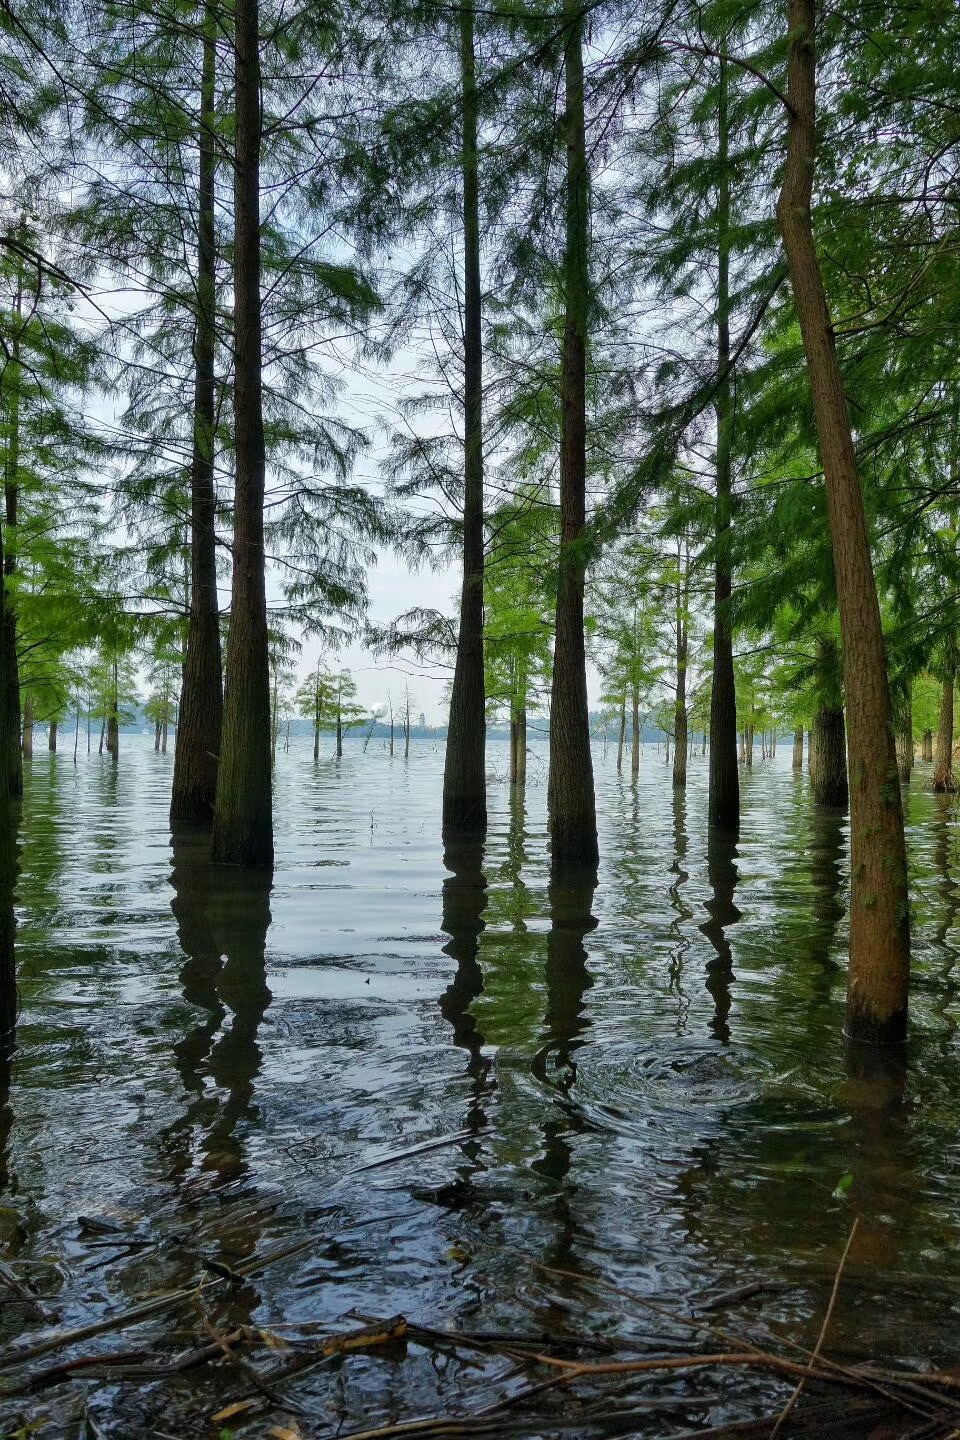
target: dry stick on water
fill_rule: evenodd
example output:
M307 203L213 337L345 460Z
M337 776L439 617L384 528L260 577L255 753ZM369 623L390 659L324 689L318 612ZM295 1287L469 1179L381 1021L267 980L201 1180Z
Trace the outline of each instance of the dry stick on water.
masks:
M855 1217L836 1271L831 1294L818 1338L808 1364L808 1372L812 1372L818 1361L832 1318L838 1296L842 1274L859 1225L859 1217ZM798 1383L780 1415L771 1433L770 1440L774 1440L791 1414L803 1391L806 1381L804 1376Z

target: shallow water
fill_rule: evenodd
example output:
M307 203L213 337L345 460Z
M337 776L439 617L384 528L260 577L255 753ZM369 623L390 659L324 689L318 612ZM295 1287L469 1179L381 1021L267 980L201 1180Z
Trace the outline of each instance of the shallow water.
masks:
M545 753L537 745L523 802L502 782L507 747L490 744L492 822L485 846L443 856L438 837L443 748L415 741L409 761L350 741L343 760L313 763L306 741L277 757L276 868L271 883L209 869L199 845L171 846L165 824L172 760L124 735L119 767L97 757L37 754L26 777L19 890L21 1023L8 1104L0 1116L3 1253L48 1296L61 1324L80 1324L151 1293L195 1282L206 1259L234 1267L284 1241L311 1242L210 1305L216 1324L252 1323L282 1333L350 1329L360 1316L402 1313L426 1326L629 1335L642 1347L680 1345L684 1330L596 1280L685 1314L694 1302L759 1279L778 1289L717 1311L718 1322L813 1345L853 1216L861 1217L830 1332L833 1354L943 1359L960 1306L960 1097L957 1044L959 879L955 809L916 779L907 796L917 969L907 1070L880 1077L857 1074L841 1048L847 870L846 819L811 807L806 779L791 773L789 749L745 775L740 845L707 844L705 759L693 757L687 795L674 797L663 758L648 744L635 787L596 749L602 860L597 889L551 891L545 845ZM515 1384L504 1361L465 1365L411 1345L404 1357L360 1358L306 1376L294 1392L315 1428L490 1404ZM702 1424L765 1407L764 1387L740 1377L703 1386ZM689 1394L681 1380L657 1385L663 1409L633 1433L668 1434L669 1399ZM11 1303L0 1307L3 1341L44 1332ZM83 1399L102 1427L120 1403L117 1387L100 1384ZM47 1404L48 1434L77 1433L70 1398ZM456 1142L358 1173L360 1166L451 1135ZM107 1235L78 1216L120 1226ZM542 1416L527 1433L554 1434Z

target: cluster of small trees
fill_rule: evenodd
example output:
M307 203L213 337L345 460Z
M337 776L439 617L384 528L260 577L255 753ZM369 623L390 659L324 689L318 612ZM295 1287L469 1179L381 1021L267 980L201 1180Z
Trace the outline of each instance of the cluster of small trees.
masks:
M364 626L367 572L378 546L394 545L416 563L459 557L463 582L454 619L413 607L377 643L447 654L453 667L442 811L447 835L482 835L486 824L485 719L489 705L510 714L512 782L524 781L528 707L548 695L550 864L561 881L599 859L586 673L592 655L622 735L669 680L674 785L684 785L692 715L710 735L709 821L718 834L739 831L738 752L782 718L813 730L814 789L825 800L849 792L852 845L849 1034L875 1042L904 1036L909 949L900 775L909 767L918 676L941 683L935 783L950 786L956 649L960 421L956 399L955 6L943 0L910 9L888 0L791 0L771 10L729 0L438 6L419 0L291 9L275 0L123 0L74 8L17 0L0 34L6 203L0 226L4 483L1 741L14 785L28 665L92 649L114 664L114 724L126 636L150 637L160 739L180 691L170 825L211 830L214 859L249 867L272 863L271 771L283 689L270 634L322 636L329 645ZM357 479L354 462L370 441L356 397L370 376L392 404L385 487ZM356 719L347 680L317 669L296 700L303 714L342 733ZM229 622L222 647L221 586L230 586Z

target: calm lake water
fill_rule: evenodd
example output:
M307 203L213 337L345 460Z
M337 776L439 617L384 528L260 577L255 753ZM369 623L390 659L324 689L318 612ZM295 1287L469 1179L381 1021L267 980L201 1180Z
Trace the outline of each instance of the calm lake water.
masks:
M234 1267L280 1243L310 1242L207 1306L215 1324L250 1322L282 1335L353 1329L359 1316L404 1315L437 1328L631 1336L639 1348L689 1345L687 1332L667 1317L719 1296L716 1323L756 1337L787 1336L812 1347L854 1215L860 1218L827 1347L836 1355L944 1359L960 1308L960 1090L958 1066L960 872L955 809L917 774L906 800L913 883L916 977L906 1074L867 1078L848 1066L841 1042L848 867L845 817L816 811L783 743L774 763L746 772L739 846L707 845L705 759L693 757L687 795L674 797L662 756L647 744L635 787L596 749L602 860L597 890L550 892L545 837L546 751L535 743L525 799L510 800L505 744L489 746L491 826L484 850L443 856L438 836L443 747L415 741L409 761L349 741L343 760L313 764L308 741L277 757L276 867L272 883L208 869L198 846L171 847L165 823L173 758L153 754L151 739L122 737L121 762L38 751L26 777L19 890L21 1025L7 1106L0 1114L0 1237L7 1260L37 1284L60 1325L85 1323L151 1294L198 1281L206 1259ZM306 1411L303 1434L494 1403L518 1383L504 1358L448 1356L416 1346L313 1370L288 1391ZM670 1401L686 1397L679 1429L769 1409L770 1389L742 1376L656 1381L649 1420L634 1418L629 1434L670 1434ZM157 1396L101 1381L81 1393L102 1433L147 1433ZM77 1435L78 1396L65 1388L5 1404L3 1419L48 1417L43 1435ZM201 1371L180 1381L176 1404L206 1415L238 1388ZM40 1337L45 1326L10 1301L0 1306L4 1344ZM549 1436L571 1422L559 1399L523 1433ZM583 1414L575 1433L625 1432L622 1421ZM359 1167L450 1136L458 1139L362 1172ZM755 1280L772 1288L749 1299L722 1295Z

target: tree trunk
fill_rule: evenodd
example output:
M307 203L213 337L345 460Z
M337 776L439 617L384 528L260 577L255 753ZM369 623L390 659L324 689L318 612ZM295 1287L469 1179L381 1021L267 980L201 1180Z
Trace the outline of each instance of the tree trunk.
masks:
M212 858L217 862L252 867L273 865L273 841L270 745L270 694L263 524L265 456L262 405L262 336L260 276L259 157L261 133L258 0L235 0L236 116L235 219L234 266L236 466L232 604L227 653L222 742L213 827Z
M115 658L112 665L112 688L107 718L106 749L115 762L119 759L119 704L118 681L118 662Z
M105 741L107 721L105 715L102 720L101 729L99 740L98 754L103 755Z
M200 91L197 287L194 352L194 408L191 472L191 574L189 618L176 739L169 822L173 830L210 829L213 820L223 721L223 680L216 565L214 442L216 422L216 386L215 375L216 313L215 190L218 144L215 127L217 13L212 4L205 6Z
M586 354L588 307L588 223L589 191L586 152L582 45L584 13L575 0L564 0L565 40L566 221L564 273L565 313L561 370L560 542L555 641L551 697L548 813L553 877L568 867L596 866L599 856L587 694L584 625L583 621L585 568L581 547L586 515Z
M754 724L751 722L744 727L744 757L746 766L752 768L753 764L754 750Z
M28 692L24 697L23 707L22 753L25 758L33 758L33 730L34 724L32 699Z
M160 752L161 734L161 721L159 717L155 721L154 749L156 754Z
M517 737L517 787L524 787L526 782L527 766L527 714L525 704L518 712Z
M16 975L14 890L17 873L16 822L8 786L0 787L0 1055L7 1056L12 1052L18 1007ZM12 746L19 748L20 728L19 708L12 726L9 700L8 651L6 645L0 643L0 697L6 697L0 708L0 754L5 757L9 777ZM5 587L0 586L0 637L6 633L6 611L7 599ZM2 535L0 535L0 574L5 573ZM30 702L26 696L25 706Z
M4 577L13 577L17 568L17 531L19 483L20 425L20 333L22 318L22 283L18 276L14 313L14 330L7 381L10 395L8 415L9 433L6 451L5 481L6 550L3 571ZM23 792L23 752L20 741L21 705L17 648L17 619L13 602L12 578L5 583L3 623L0 627L0 645L3 649L3 665L5 676L7 789L10 797L19 798Z
M932 762L933 756L933 731L927 728L922 735L921 759L925 762Z
M166 755L168 742L168 718L165 712L161 724L161 753Z
M625 745L626 731L626 698L624 695L621 705L617 757L617 773L619 776L622 772L622 762Z
M814 718L811 770L811 788L814 801L822 805L844 807L848 802L848 784L844 716L843 708L820 707Z
M794 730L792 761L792 767L794 771L802 771L803 762L804 733L802 727Z
M639 687L635 682L632 687L631 697L632 715L631 742L631 779L636 780L639 773L640 743L639 694Z
M677 678L674 711L674 732L675 740L673 773L672 777L674 789L686 787L687 777L688 743L688 721L686 705L686 687L688 646L687 615L689 578L687 571L682 588L678 580L676 628L676 656Z
M717 224L718 245L717 338L718 387L715 405L717 429L713 666L711 693L708 815L710 824L732 833L738 832L740 812L736 703L731 617L732 573L731 541L733 408L730 366L730 294L729 269L731 245L729 139L726 62L721 61L718 106L718 169Z
M909 931L906 856L900 786L898 782L885 651L868 532L848 410L813 233L811 210L815 145L815 0L789 0L788 150L777 211L805 353L824 473L842 634L850 774L853 778L850 810L851 856L850 954L845 1033L850 1039L875 1043L904 1041L906 1033L909 980Z
M464 467L463 574L457 654L451 695L444 772L443 805L443 831L482 832L487 824L485 769L485 689L483 643L483 508L482 315L478 170L478 106L476 86L474 42L475 15L469 3L460 7L460 55L462 98L461 160L463 192L464 296Z
M933 769L932 786L935 792L954 792L957 786L952 767L954 716L954 676L951 675L943 682Z
M511 700L510 728L509 779L511 785L515 785L517 781L518 763L518 719L515 702Z
M51 719L48 728L48 751L55 754L57 750L58 726L57 719Z
M812 729L807 732L807 766L808 774L812 772L813 764L813 732Z
M314 727L313 754L313 759L316 764L319 760L320 726L319 721L315 718Z
M899 777L902 783L909 783L911 779L914 757L912 704L908 693L905 704L900 707L899 722L896 729L896 750Z
M342 758L343 752L343 743L342 712L338 707L336 719L336 758Z

